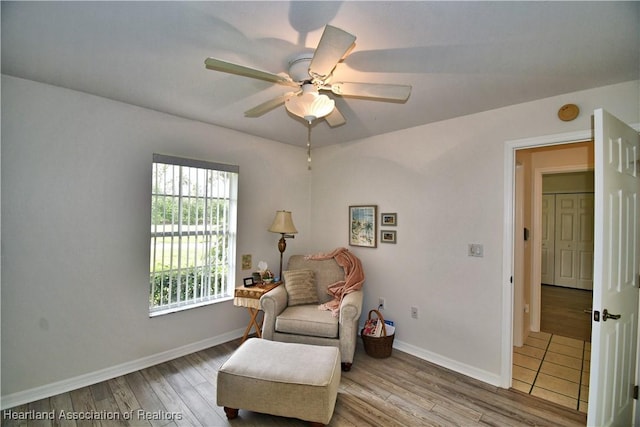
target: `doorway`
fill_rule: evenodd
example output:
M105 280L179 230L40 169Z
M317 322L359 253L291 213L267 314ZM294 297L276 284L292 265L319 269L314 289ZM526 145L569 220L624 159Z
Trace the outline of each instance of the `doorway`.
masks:
M640 124L627 125L602 109L596 109L594 113L594 133L587 130L509 141L505 144L504 159L505 206L504 215L502 313L504 318L502 333L501 387L509 389L512 377L512 343L514 307L514 224L515 154L521 149L584 141L595 137L595 164L596 181L594 266L592 359L590 365L594 369L590 374L588 425L606 425L605 418L628 425L640 421L637 400L633 400L632 385L638 383L636 350L638 341L637 330L638 299L637 294L637 264L632 263L640 252L639 240L633 240L634 244L628 247L621 244L625 236L634 235L626 226L637 224L638 213L637 206L630 200L637 200L640 186L638 171L640 147ZM616 260L616 248L622 248L621 257L631 273L616 275L617 270L611 267L611 260ZM635 208L631 210L617 209L620 203ZM603 317L610 319L626 319L626 321L604 322ZM614 317L605 311L608 307L615 313Z
M591 170L583 172L559 173L543 175L541 254L541 331L591 343L591 311L593 303L594 203L594 174Z
M580 291L579 309L569 303L575 299L574 290L542 286L542 270L549 267L543 247L545 226L549 226L543 219L543 177L553 174L566 174L593 170L593 143L586 140L563 144L536 146L516 150L514 162L515 168L515 228L512 232L514 237L513 342L512 355L512 387L533 395L550 400L586 413L588 390L590 340L578 339L579 333L571 334L562 329L550 328L548 324L554 325L567 324L566 319L585 322L590 330L590 314L583 312L591 307L590 291ZM585 271L591 271L591 264L583 259L576 258L578 254L565 249L563 255L569 254L571 259L560 259L563 272L579 267ZM575 202L582 196L560 197ZM586 281L582 278L579 282L583 288Z

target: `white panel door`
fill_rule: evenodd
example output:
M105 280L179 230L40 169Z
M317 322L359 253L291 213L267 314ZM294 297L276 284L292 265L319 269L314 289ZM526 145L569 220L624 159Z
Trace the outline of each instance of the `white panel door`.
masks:
M640 232L638 212L640 193L640 138L634 130L599 108L594 113L595 170L595 225L593 310L591 367L587 424L591 426L633 426L633 388L635 380L638 316L638 287L640 247ZM611 314L619 318L609 318Z
M541 245L542 249L541 264L541 283L548 284L554 284L554 266L555 230L554 226L555 222L555 195L551 194L543 194L542 199L542 216L541 220L542 230Z
M591 290L593 287L593 252L594 242L593 238L594 228L594 197L593 193L587 193L583 194L579 194L577 200L577 215L576 247L575 256L577 266L576 269L576 288Z
M573 193L556 195L555 219L556 223L555 228L556 232L555 249L554 284L568 287L592 290L593 250L593 193Z
M554 284L561 286L572 287L577 287L577 269L575 253L576 249L576 241L577 219L576 215L577 207L577 195L573 194L557 194L556 199L555 222L556 241L555 252L555 277Z

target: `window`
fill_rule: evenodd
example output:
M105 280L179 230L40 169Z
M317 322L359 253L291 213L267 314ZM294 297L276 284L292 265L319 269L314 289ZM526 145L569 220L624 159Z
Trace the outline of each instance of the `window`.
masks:
M235 281L236 208L237 204L238 166L226 165L154 154L153 167L150 258L150 315L153 316L213 303L231 297Z

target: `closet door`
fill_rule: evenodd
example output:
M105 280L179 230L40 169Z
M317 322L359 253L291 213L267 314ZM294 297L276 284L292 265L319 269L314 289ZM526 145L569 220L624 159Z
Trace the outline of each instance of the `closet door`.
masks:
M554 230L555 216L555 195L551 194L543 194L542 199L542 219L541 223L542 227L541 248L542 248L541 265L541 282L544 284L554 284L555 280L554 269L555 229Z
M577 244L578 268L577 287L581 289L593 290L593 267L594 245L594 194L592 193L578 195L578 237Z
M593 283L593 193L584 194L560 194L556 195L555 229L556 233L555 248L555 285L584 289L592 289Z
M556 227L556 238L555 277L554 284L561 286L573 287L577 287L577 258L575 255L575 248L577 225L577 220L576 216L577 206L577 195L573 194L560 194L556 196L556 213L555 217Z

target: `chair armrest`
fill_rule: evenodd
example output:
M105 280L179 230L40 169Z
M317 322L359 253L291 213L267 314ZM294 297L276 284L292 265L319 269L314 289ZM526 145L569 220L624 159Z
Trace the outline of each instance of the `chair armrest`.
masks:
M262 296L260 299L260 306L264 313L262 332L262 338L272 340L275 329L275 325L276 317L287 307L288 296L284 285L280 285Z
M363 301L363 291L359 290L345 295L340 306L339 329L339 346L341 353L342 363L350 365L353 361L357 340L359 323L359 319L362 311Z
M351 322L358 322L362 311L363 301L363 290L359 290L345 295L341 303L340 308L340 323Z

